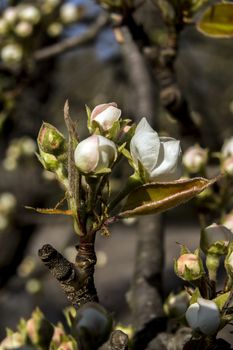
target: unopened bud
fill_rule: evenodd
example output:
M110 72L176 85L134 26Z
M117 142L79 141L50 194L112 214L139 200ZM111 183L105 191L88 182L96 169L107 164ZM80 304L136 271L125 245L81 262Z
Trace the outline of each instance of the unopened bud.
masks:
M65 3L65 4L61 6L60 11L60 16L63 23L68 24L75 22L78 19L79 15L78 9L76 5L71 3Z
M107 169L110 169L117 157L117 151L116 147L114 143L108 139L102 136L98 135L93 135L79 143L75 151L74 157L76 166L82 173L89 174L93 173L94 174L103 172Z
M44 348L48 348L52 338L54 330L54 328L50 323L44 316L42 312L37 308L32 314L32 318L27 321L27 326L26 324L27 332L28 336L32 344L36 346L37 347Z
M221 167L222 171L226 173L227 175L232 176L233 176L233 156L229 157L223 160L222 165L221 163Z
M220 315L219 310L217 306L214 301L201 298L198 298L196 303L191 304L186 312L186 318L189 325L194 331L198 331L206 335L212 335L217 333L220 323Z
M182 254L175 262L175 271L178 276L179 277L187 281L191 281L193 280L200 279L202 276L204 272L202 262L199 256L195 254L189 253L185 254Z
M21 62L21 61L23 57L23 50L21 46L15 43L16 44L9 44L3 47L1 51L1 57L3 62L7 64L12 64Z
M39 9L36 7L31 5L28 5L24 6L20 9L18 15L19 17L22 21L26 21L32 24L36 24L40 21L41 15Z
M9 7L4 11L3 16L4 19L7 23L12 24L16 21L17 17L17 12L18 12L16 8L17 7Z
M198 144L187 149L183 157L183 163L188 171L191 173L196 173L198 172L206 165L207 161L207 150L201 148Z
M91 122L95 121L104 131L111 129L115 121L118 121L121 115L121 110L117 108L117 104L113 102L111 103L101 104L95 107L92 112L91 115Z
M190 302L191 296L184 290L177 294L175 294L171 293L166 300L164 304L164 311L167 316L171 318L177 318L182 317L185 313L189 305L189 300Z
M222 148L221 152L224 158L231 157L233 156L233 137L231 137L231 138L225 141Z
M32 33L33 29L32 25L29 22L23 21L21 22L20 22L16 25L15 30L14 28L16 34L20 37L24 38L30 36Z
M213 224L207 227L201 231L200 247L205 254L213 254L222 255L226 254L227 251L227 247L229 244L233 239L233 235L231 231L226 227L222 225L218 225L214 223Z
M55 22L50 25L49 26L47 29L48 35L52 37L56 37L60 35L61 34L63 30L63 26L62 24L58 22Z
M39 132L37 142L38 140L38 145L40 150L49 154L54 155L60 155L64 153L66 149L65 137L52 125L48 123L43 123Z

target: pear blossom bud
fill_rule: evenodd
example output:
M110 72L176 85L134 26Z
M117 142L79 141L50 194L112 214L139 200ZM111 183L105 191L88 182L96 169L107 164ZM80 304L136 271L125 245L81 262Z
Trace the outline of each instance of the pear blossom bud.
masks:
M177 260L175 263L175 271L178 276L179 277L187 281L191 281L193 280L200 279L202 276L204 271L201 259L198 255L190 253L185 253L187 254L182 254Z
M17 7L9 7L4 11L3 16L4 19L7 23L12 24L16 21L18 12L16 8Z
M231 137L231 138L225 141L222 148L221 152L224 158L231 157L233 156L233 137Z
M72 341L66 340L68 341L63 341L58 348L58 350L76 350L77 348Z
M4 35L8 33L8 26L7 21L3 18L1 19L0 20L0 35Z
M177 318L182 317L185 313L189 305L189 300L190 302L191 296L184 290L177 294L171 293L166 300L164 304L164 311L167 316L173 318Z
M222 220L222 224L230 230L231 230L232 234L233 232L233 211L231 211L231 212L225 215Z
M214 223L201 231L200 247L205 254L211 253L210 254L224 255L227 251L227 247L229 244L233 239L233 235L231 231L226 227L222 225L218 225Z
M95 121L96 122L97 122L100 127L105 131L110 130L113 125L115 121L118 121L121 115L121 110L117 108L117 104L113 102L111 103L101 104L95 107L92 112L91 115L91 122Z
M143 168L145 173L143 176L145 181L159 181L163 182L176 180L180 178L182 172L181 159L181 154L180 141L174 139L169 137L159 137L157 133L150 126L145 118L143 118L136 127L135 134L132 138L130 144L130 150L134 165L135 170L139 173L139 161Z
M60 16L63 23L68 24L75 22L78 18L79 16L78 9L76 5L71 3L65 3L65 4L61 6L60 11Z
M25 344L24 340L23 335L18 332L16 332L9 335L4 339L3 340L0 344L0 349L3 350L9 350L18 349Z
M102 136L98 135L93 135L79 143L75 151L74 157L76 166L81 172L86 174L95 173L103 171L107 168L111 168L113 164L117 157L117 151L116 147L114 143L108 139Z
M36 7L31 5L28 5L24 6L20 9L18 15L19 17L22 21L26 21L32 24L36 24L40 21L41 15L39 9Z
M32 33L33 29L32 25L28 22L24 21L20 22L16 25L16 26L14 30L16 34L20 37L24 38L30 36Z
M57 155L61 155L65 152L66 148L65 138L62 133L59 132L57 128L56 128L52 125L48 123L43 123L39 132L37 142L38 140L38 145L40 150L49 154Z
M23 50L21 46L15 43L16 44L9 44L3 47L1 51L1 58L4 63L9 64L20 63L23 57Z
M196 173L198 172L206 165L207 161L207 150L206 150L202 148L198 145L194 145L196 146L189 147L184 154L183 159L183 163L187 169L190 173Z
M189 325L193 330L202 332L203 334L208 335L212 335L216 333L217 333L220 323L220 315L219 310L217 306L214 301L201 298L198 298L196 303L191 304L186 312L186 319Z
M62 24L58 22L55 22L50 25L49 26L47 29L48 35L52 37L56 37L60 35L61 34L63 30L63 26Z
M222 171L226 173L227 175L232 176L233 176L233 156L229 157L223 160L222 165L221 163L221 167Z

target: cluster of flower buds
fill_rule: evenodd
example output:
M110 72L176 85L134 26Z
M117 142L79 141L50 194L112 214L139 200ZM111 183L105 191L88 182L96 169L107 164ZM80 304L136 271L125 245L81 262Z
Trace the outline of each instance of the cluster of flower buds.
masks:
M67 323L67 327L65 327L60 323L55 326L49 322L38 307L32 314L30 320L21 320L15 332L8 330L6 338L0 343L0 349L3 350L24 349L28 348L43 349L76 350L80 348L85 349L91 349L101 345L107 340L112 329L112 317L103 307L95 303L87 303L76 312L72 307L65 311L65 315ZM68 334L65 329L68 329Z
M55 37L61 35L65 26L72 24L79 20L83 13L83 8L72 3L67 3L63 4L61 0L43 0L30 3L21 4L7 7L3 12L0 18L0 34L1 38L0 51L0 56L2 61L9 66L14 65L20 66L20 65L27 56L32 54L28 50L30 39L35 43L35 37L39 32L40 38L43 31L45 36Z
M165 305L165 311L168 316L179 318L179 308L184 313L188 324L194 332L194 336L214 336L228 323L233 319L233 313L229 309L226 319L225 314L226 310L224 308L231 299L231 291L233 284L233 234L228 228L222 225L212 224L201 231L200 247L205 255L206 261L205 261L208 273L204 270L204 266L198 248L193 255L186 247L182 246L180 256L175 262L175 271L178 276L184 280L191 283L196 286L195 291L189 288L182 292L177 296L173 295L169 296ZM222 255L225 257L224 262L227 277L224 290L216 293L215 289L217 273ZM190 295L190 299L185 298L187 291ZM187 304L183 303L183 297Z
M233 176L233 137L231 137L231 138L225 141L222 148L221 153L221 168L223 172L230 176Z
M6 157L4 158L2 163L5 170L9 171L13 171L19 166L20 162L24 159L29 159L33 156L34 156L36 149L36 144L35 142L32 138L25 136L20 138L14 139L12 140L6 152Z

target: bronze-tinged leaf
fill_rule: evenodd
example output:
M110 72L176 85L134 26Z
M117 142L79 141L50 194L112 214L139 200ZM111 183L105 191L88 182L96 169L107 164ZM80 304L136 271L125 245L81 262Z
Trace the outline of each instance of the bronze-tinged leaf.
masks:
M218 177L210 180L200 177L191 179L179 180L171 182L153 183L145 184L137 188L130 193L122 210L117 217L120 218L151 214L165 211L185 202L191 199L201 192L216 181L217 181Z
M62 210L54 208L34 208L29 206L25 206L26 209L33 210L39 213L44 214L49 214L62 215L73 216L73 214L72 210Z
M223 3L219 3L212 6L207 9L204 13L202 17L197 24L197 29L204 34L211 37L216 38L231 38L233 35L233 2L225 2Z

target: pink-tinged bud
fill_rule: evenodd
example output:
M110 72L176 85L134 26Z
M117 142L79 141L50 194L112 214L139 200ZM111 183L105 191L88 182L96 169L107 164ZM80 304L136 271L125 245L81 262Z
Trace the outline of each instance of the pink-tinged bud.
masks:
M117 157L117 151L116 147L114 143L108 139L102 136L98 135L92 135L78 144L74 155L75 163L80 172L87 174L92 174L104 172L105 170L110 168L113 164Z
M202 148L198 145L194 145L196 146L189 147L184 154L183 159L183 163L187 170L191 173L196 173L198 172L206 165L208 156L207 155L207 150L206 150Z
M121 115L121 110L117 108L117 104L113 102L112 103L102 104L99 105L94 108L91 114L91 122L95 121L104 131L107 131L113 127L114 122L118 121Z
M203 267L202 262L198 255L190 253L186 253L188 254L183 254L179 257L175 263L175 271L178 276L179 277L185 280L190 281L198 279L202 277L204 271Z
M226 173L227 175L232 176L233 176L233 156L229 157L223 160L222 165L221 163L221 167L222 171Z
M54 331L52 339L52 342L56 344L57 346L60 345L62 338L65 334L65 333L64 329L62 325L57 325L59 326L54 327Z
M29 339L32 344L39 348L48 348L52 338L54 332L54 328L50 323L44 316L42 312L37 308L32 314L32 318L28 320L26 326L27 334Z
M48 123L43 123L40 129L37 140L40 151L42 151L48 154L56 155L60 155L64 153L66 149L65 137L59 132L57 128L56 128L52 125Z

